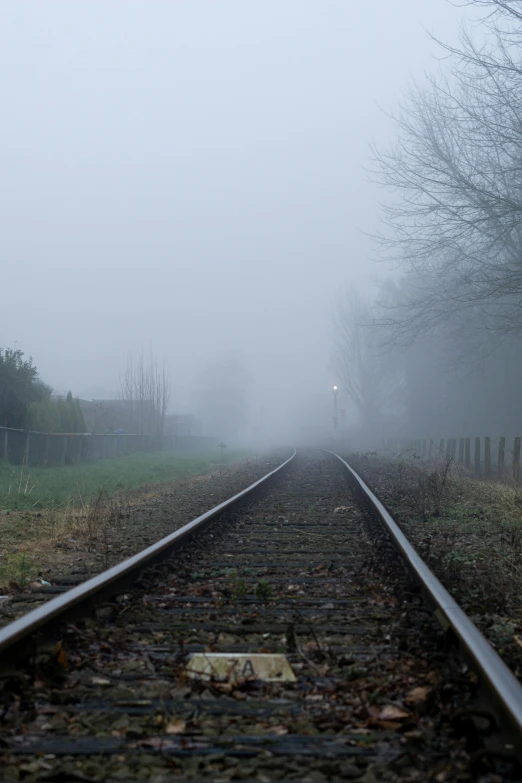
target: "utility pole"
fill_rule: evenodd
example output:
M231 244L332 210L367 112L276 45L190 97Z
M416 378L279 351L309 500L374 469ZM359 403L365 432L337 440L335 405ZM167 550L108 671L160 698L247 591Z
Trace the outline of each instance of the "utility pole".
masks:
M338 394L339 390L337 385L334 385L332 390L333 394L333 420L334 434L334 438L336 438L337 434L338 413L337 410L337 402Z
M345 420L346 408L342 408L344 409L340 409L341 425L341 438L344 439L345 435Z

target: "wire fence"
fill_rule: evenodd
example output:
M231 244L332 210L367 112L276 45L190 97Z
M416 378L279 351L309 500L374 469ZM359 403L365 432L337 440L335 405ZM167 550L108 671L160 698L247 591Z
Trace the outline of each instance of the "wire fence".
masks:
M217 439L208 437L188 436L165 436L160 445L156 436L124 433L93 434L89 433L45 433L0 427L0 459L5 459L11 464L32 467L60 466L77 463L117 457L140 452L150 452L160 450L187 452L200 451L216 447Z

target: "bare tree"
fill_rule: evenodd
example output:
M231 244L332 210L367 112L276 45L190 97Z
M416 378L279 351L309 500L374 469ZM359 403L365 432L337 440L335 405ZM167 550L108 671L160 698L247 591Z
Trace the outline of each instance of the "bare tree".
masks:
M450 76L430 81L425 88L414 88L396 120L398 135L396 143L385 151L375 151L376 178L393 192L393 199L383 207L383 229L378 238L386 256L401 264L406 271L402 301L388 320L401 338L411 338L440 324L454 323L456 332L462 332L467 319L476 329L501 335L522 332L522 104L522 64L518 54L522 40L522 14L513 3L490 0L493 11L487 21L490 38L480 48L464 33L461 50L449 49L455 59ZM500 25L509 18L509 26Z
M163 440L165 417L169 406L171 395L171 381L170 376L164 364L160 365L154 360L150 367L152 371L152 390L153 410L155 411L156 425L156 431L159 447L163 445Z
M161 447L163 435L165 416L169 405L171 393L171 383L169 374L164 364L160 365L151 352L147 360L142 351L137 358L129 357L125 370L120 380L120 397L127 404L129 418L132 423L132 429L137 434L147 434L155 437L157 447Z
M364 428L373 433L384 414L395 412L400 404L404 383L402 370L392 351L383 348L381 342L382 334L376 326L373 305L359 296L356 292L346 290L337 303L334 313L334 339L336 348L334 356L334 365L343 389L358 408Z
M487 8L489 12L489 16L485 20L489 28L494 32L500 32L503 38L508 30L500 28L499 22L507 21L509 23L518 22L522 22L522 9L520 0L463 0L462 6L473 6Z

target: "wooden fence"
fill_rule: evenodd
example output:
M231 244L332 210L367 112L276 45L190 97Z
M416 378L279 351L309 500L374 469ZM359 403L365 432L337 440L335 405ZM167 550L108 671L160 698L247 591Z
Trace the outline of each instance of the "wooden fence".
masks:
M478 476L490 479L496 478L500 480L511 478L518 482L520 477L521 437L517 436L511 439L502 436L497 438L485 437L464 437L435 440L431 439L407 440L390 440L386 442L386 448L398 452L407 452L411 456L416 456L429 461L434 460L451 460Z

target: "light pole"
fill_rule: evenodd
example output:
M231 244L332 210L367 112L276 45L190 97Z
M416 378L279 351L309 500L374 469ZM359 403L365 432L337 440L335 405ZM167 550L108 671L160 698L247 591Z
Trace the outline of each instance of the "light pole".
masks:
M338 420L337 409L337 399L339 390L337 385L334 385L332 390L333 394L333 418L334 434L335 438L337 434L337 424Z
M344 441L345 431L345 419L346 409L345 408L341 409L340 408L341 428L341 439L343 439Z

